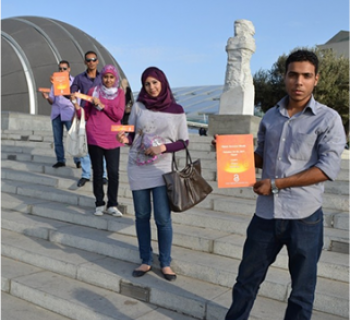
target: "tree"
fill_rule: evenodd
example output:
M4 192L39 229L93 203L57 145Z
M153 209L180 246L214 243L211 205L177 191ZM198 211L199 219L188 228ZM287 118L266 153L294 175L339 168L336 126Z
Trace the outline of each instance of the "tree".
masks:
M349 59L342 57L336 57L332 50L321 50L315 48L307 50L313 50L319 58L320 63L319 67L320 79L314 91L314 96L316 100L336 110L340 115L347 132L349 123ZM271 70L260 70L254 74L255 96L255 105L259 106L265 112L272 107L286 94L284 85L285 63L288 56L284 54L278 58L277 62L272 66Z

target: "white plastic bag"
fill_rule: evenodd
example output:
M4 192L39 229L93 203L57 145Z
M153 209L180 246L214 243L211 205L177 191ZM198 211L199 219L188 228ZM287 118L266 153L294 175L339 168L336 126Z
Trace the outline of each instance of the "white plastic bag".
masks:
M81 117L82 118L78 119L76 113L74 116L73 122L71 127L67 134L65 146L65 150L74 157L85 157L88 153L87 139L86 135L85 124L86 124L85 119L84 109L81 107Z

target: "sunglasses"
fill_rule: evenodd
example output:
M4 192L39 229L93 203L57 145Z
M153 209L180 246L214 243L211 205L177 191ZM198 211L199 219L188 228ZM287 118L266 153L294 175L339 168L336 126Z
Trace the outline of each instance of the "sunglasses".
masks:
M65 70L64 71L69 69L65 67L59 67L59 71Z
M97 58L88 58L84 60L87 62L92 62L90 61L95 62L97 61Z

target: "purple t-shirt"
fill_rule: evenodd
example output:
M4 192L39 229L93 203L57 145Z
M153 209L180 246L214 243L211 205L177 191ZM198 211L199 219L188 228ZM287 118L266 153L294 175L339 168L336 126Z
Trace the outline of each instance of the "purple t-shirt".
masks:
M75 77L73 82L70 87L71 93L74 93L79 91L84 94L88 94L89 90L93 87L95 87L100 84L101 84L101 78L100 74L97 70L96 73L96 78L90 78L87 73L85 70L84 72L79 74ZM80 105L82 107L86 106L84 100L81 100Z
M55 96L54 93L53 86L51 86L51 90L49 96L50 100L54 102L52 103L51 108L51 121L59 116L61 117L61 121L71 121L73 117L74 113L74 107L70 100L66 98L63 96ZM74 79L74 77L70 75L70 84L71 86Z

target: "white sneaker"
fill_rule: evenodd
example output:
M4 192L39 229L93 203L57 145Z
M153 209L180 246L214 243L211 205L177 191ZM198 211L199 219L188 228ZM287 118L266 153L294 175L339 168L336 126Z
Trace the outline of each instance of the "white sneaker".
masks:
M106 212L106 213L116 217L122 217L123 215L119 210L117 207L109 207Z
M106 207L102 206L97 206L94 215L98 216L102 216L103 214L104 208Z

